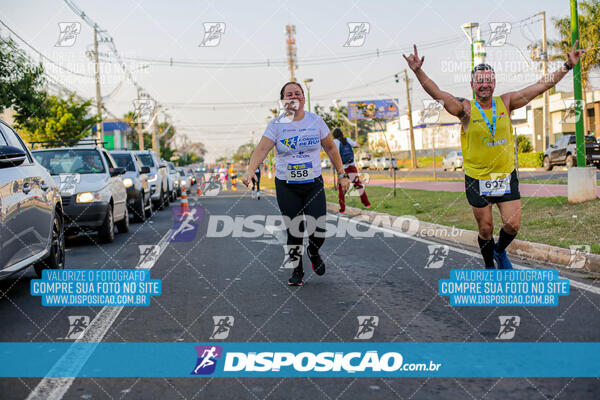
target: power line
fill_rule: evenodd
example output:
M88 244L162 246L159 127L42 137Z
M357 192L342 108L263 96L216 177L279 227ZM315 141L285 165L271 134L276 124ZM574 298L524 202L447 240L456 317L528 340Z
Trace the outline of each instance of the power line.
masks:
M77 76L89 78L93 78L93 76L80 73L71 70L59 64L43 54L34 47L24 39L17 33L7 25L4 21L0 20L0 24L1 24L10 32L17 38L42 58L61 69L72 74Z

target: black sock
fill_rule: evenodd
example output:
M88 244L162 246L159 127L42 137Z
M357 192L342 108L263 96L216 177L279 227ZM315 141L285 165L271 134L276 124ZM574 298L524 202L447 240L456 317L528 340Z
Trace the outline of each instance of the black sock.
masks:
M499 238L499 240L496 246L496 251L500 253L505 250L512 241L516 236L516 234L514 235L509 234L505 232L503 228L501 228Z
M493 254L494 246L494 239L485 240L478 236L478 241L485 264L485 268L494 268L494 258Z

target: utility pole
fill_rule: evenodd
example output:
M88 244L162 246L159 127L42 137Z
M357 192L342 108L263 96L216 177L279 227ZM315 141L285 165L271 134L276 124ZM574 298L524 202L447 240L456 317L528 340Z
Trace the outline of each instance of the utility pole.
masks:
M577 167L586 167L584 134L584 123L583 119L586 117L582 108L581 62L579 61L573 68L573 81L575 106L575 115L580 115L576 122L576 139ZM577 0L571 0L570 4L571 18L571 37L572 45L579 40L578 11L578 7Z
M158 140L159 140L158 135L158 111L156 106L154 109L153 121L152 142L152 149L154 153L158 156L160 156L160 150Z
M97 125L97 134L98 144L101 148L103 146L104 138L104 132L102 114L102 104L100 84L99 64L98 57L98 49L97 28L98 27L94 26L94 58L95 68L96 90L96 94L97 114L99 118L99 121Z
M138 106L137 115L137 128L138 132L139 150L144 150L144 142L142 125L141 116L140 90L139 86L137 89L137 102Z
M295 29L295 25L286 25L286 32L287 36L286 43L288 66L290 73L290 82L296 82L296 77L295 79L294 71L297 67L296 60L296 51L295 40L294 36L296 32Z
M414 136L413 126L412 113L410 97L409 85L409 81L406 68L404 70L404 78L406 85L406 93L407 101L408 115L410 134L411 158L412 168L415 169L418 167L417 164L415 149Z

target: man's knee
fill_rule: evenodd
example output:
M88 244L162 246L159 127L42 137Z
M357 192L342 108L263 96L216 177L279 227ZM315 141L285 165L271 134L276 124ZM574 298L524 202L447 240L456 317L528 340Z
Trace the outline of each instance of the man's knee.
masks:
M516 235L518 232L520 228L520 221L518 220L512 220L514 221L509 221L503 225L503 228L505 232L511 235Z
M489 223L480 223L479 226L479 235L482 239L487 240L491 239L493 235L493 224Z

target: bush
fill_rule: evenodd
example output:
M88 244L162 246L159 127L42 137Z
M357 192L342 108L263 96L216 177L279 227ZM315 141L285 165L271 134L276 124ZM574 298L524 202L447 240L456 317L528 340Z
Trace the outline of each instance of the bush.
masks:
M532 168L543 167L543 160L544 152L530 152L528 153L518 153L518 161L519 167Z
M534 150L533 149L533 148L530 141L528 137L523 135L518 135L517 138L517 145L518 153L528 153Z

